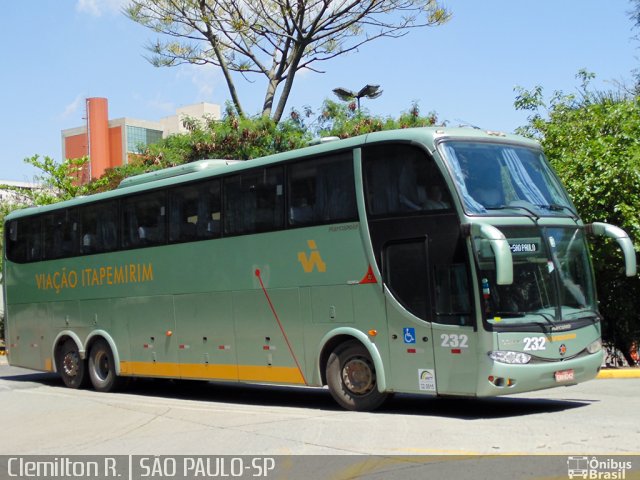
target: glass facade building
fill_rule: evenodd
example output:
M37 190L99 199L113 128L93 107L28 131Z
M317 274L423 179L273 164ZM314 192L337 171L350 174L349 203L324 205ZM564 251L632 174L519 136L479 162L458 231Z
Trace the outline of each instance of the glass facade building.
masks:
M162 130L157 130L136 126L126 125L126 132L127 140L126 144L128 153L142 153L147 146L151 144L157 143L163 138L163 134Z

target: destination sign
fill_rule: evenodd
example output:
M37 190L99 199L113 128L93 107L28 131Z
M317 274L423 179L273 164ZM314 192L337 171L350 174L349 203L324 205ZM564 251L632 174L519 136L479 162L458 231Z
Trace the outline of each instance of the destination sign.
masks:
M540 245L536 242L519 242L517 243L510 243L510 247L512 254L520 254L537 253L540 249Z

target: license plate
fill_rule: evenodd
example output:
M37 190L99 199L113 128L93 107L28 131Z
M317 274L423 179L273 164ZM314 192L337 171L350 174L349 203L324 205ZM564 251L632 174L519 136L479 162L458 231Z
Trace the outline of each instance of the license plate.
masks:
M555 378L556 382L563 382L570 381L574 380L574 371L575 370L572 369L568 370L564 370L555 372Z

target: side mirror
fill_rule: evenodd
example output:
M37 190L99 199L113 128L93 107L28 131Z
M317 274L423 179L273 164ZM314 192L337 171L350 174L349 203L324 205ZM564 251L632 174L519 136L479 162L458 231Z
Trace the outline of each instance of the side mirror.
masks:
M499 285L511 285L513 282L513 261L510 246L504 234L497 228L490 225L478 224L471 224L471 232L474 236L478 236L488 241L495 257L496 271L496 283Z
M625 270L626 276L630 277L635 276L637 272L636 263L636 253L632 243L627 233L620 228L606 223L598 222L586 225L586 232L595 236L602 236L614 239L619 245L624 255L625 261Z

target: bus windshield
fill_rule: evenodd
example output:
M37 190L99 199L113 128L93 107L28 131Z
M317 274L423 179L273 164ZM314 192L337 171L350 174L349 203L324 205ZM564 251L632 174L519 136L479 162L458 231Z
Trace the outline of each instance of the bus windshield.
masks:
M495 281L495 265L492 251L486 240L474 238L479 263L481 284L486 319L489 324L506 326L527 323L552 323L580 318L597 316L594 284L583 230L575 227L560 228L514 227L500 227L509 242L513 257L514 278L512 285L497 285Z
M495 210L524 209L538 216L545 215L567 215L576 216L574 207L548 165L542 152L536 149L508 144L462 141L449 141L441 144L441 150L451 172L467 213L477 215L495 214Z

